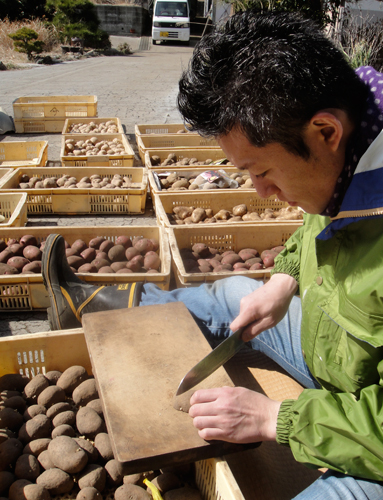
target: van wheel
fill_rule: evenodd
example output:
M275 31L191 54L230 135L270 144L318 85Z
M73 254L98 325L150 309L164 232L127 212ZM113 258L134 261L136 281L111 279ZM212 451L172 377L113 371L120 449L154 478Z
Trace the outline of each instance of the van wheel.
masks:
M153 39L152 40L152 44L155 45L156 45L156 43L157 41Z

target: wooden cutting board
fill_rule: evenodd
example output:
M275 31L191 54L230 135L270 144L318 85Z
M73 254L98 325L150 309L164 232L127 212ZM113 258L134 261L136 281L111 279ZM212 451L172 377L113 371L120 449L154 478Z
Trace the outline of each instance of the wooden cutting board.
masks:
M156 469L177 463L186 463L244 450L258 445L236 445L219 441L207 442L200 437L188 413L176 410L173 405L178 386L187 371L211 351L211 347L183 303L177 302L171 304L147 306L87 314L83 315L83 327L94 375L96 379L115 458L125 464L125 474ZM187 394L188 399L196 388L207 388L234 385L222 366Z

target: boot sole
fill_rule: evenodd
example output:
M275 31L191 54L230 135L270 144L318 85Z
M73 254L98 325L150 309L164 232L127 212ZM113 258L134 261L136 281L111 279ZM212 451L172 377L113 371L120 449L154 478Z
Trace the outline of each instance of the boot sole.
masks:
M60 330L62 329L58 314L58 308L56 299L55 294L52 288L49 270L50 259L51 255L52 249L56 240L60 235L54 235L55 237L53 242L49 246L49 254L43 255L42 270L43 281L46 288L49 296L51 300L52 307L48 309L50 309L50 313L48 318L50 323L53 330ZM47 245L44 249L45 253L48 250Z

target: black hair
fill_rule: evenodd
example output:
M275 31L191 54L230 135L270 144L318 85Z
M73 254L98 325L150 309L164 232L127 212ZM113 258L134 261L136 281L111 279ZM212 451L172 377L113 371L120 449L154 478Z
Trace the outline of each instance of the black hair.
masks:
M250 10L232 16L227 22L201 38L195 49L187 70L183 74L179 83L178 107L185 121L191 128L204 136L217 137L226 135L236 126L254 146L261 147L271 143L280 143L291 152L308 159L310 153L302 138L302 132L316 112L328 108L337 108L345 111L354 124L358 123L368 95L368 88L359 78L344 57L316 23L295 13L262 13Z

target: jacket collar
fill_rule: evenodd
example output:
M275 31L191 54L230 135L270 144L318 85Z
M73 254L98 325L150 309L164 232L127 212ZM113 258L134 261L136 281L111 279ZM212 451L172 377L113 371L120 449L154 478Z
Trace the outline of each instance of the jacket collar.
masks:
M351 223L367 217L379 217L383 216L383 129L361 158L356 169L351 182L343 199L341 207L337 216L331 219L331 223L318 236L319 239L326 240L330 238L339 230Z

